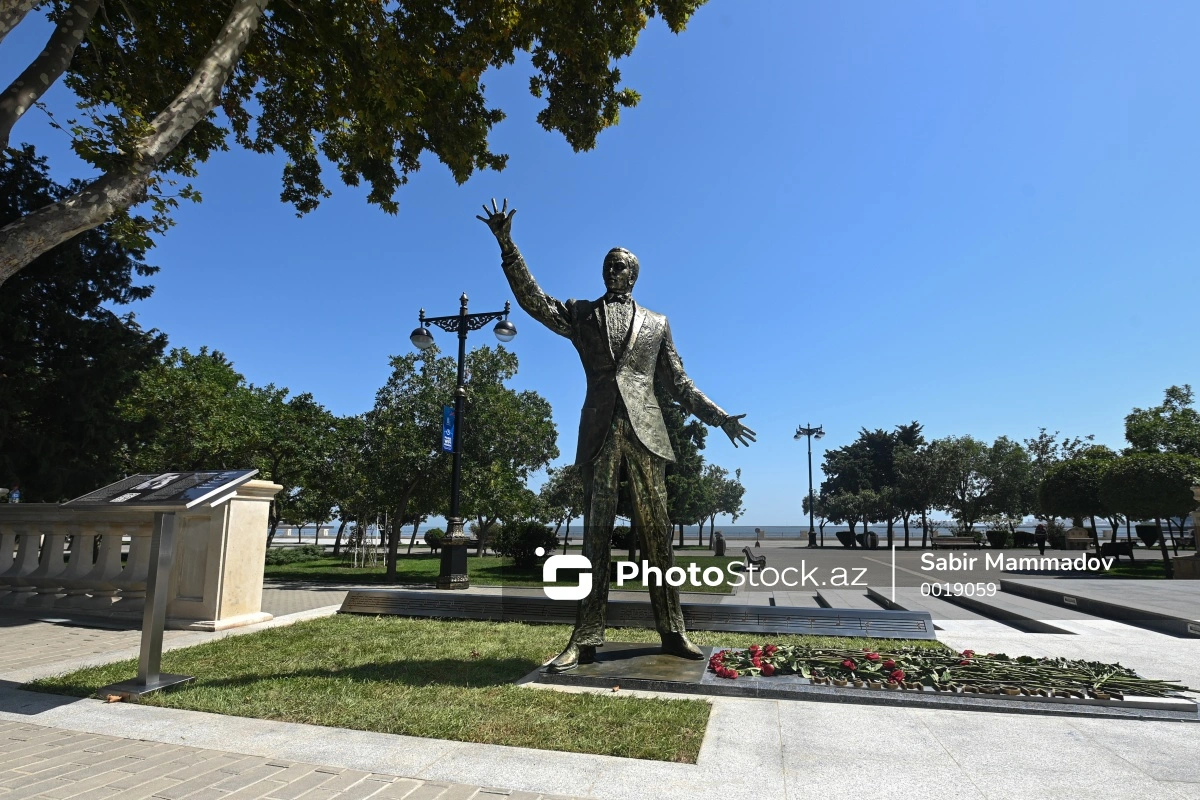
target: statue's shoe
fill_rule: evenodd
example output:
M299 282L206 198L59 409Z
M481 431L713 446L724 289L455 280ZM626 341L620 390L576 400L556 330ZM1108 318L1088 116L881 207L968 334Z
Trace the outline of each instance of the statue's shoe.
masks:
M702 651L687 639L684 634L676 633L662 634L662 649L664 653L687 659L697 660L705 658Z
M564 673L575 668L580 664L586 664L593 663L595 659L596 647L591 645L577 645L571 642L564 651L546 665L546 672L554 674Z

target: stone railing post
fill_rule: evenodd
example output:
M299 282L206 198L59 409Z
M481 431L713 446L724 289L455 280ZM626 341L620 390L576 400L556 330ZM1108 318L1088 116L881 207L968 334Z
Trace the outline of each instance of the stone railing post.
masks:
M9 589L9 593L0 598L0 605L7 607L19 607L24 605L32 596L37 588L27 581L38 567L42 536L41 531L36 524L15 524L10 527L17 540L17 548L12 566L0 576L0 581Z
M152 528L152 516L148 514L145 523L134 523L117 526L119 533L131 537L125 567L110 581L119 591L117 602L110 607L114 613L139 615L144 609L147 579L150 566L150 552Z
M176 554L167 609L168 627L202 630L220 630L269 620L272 616L261 610L264 564L270 502L283 487L270 481L252 480L237 488L235 497L215 508L200 508L177 514Z
M89 589L85 581L86 576L94 567L93 555L95 551L96 525L89 520L82 519L77 522L68 522L66 527L70 540L70 554L67 566L59 581L65 593L54 605L60 608L77 606L86 596Z
M101 520L96 522L93 526L100 538L100 548L98 556L92 568L80 582L87 587L89 596L71 604L81 608L99 611L109 611L117 600L118 588L116 581L123 569L121 558L124 543L123 538L124 525Z

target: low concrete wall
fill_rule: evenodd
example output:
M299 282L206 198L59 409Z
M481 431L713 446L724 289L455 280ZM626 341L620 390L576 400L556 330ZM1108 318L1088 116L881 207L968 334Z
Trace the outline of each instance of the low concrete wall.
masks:
M57 609L66 612L138 619L144 607L153 517L151 512L73 510L54 504L1 504L0 509L0 608ZM204 507L177 514L175 558L168 590L168 627L216 631L271 619L261 608L263 573L270 501L282 487L268 481L251 481L238 488L235 498L215 508ZM120 558L126 547L128 554L124 564Z

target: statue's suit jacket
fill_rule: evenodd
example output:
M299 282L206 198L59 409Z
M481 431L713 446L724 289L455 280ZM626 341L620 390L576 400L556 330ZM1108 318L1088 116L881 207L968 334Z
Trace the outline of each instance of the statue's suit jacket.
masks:
M656 395L655 382L686 409L710 426L721 426L729 416L695 387L684 371L666 317L634 303L630 329L621 353L614 353L609 335L603 299L559 301L540 290L515 246L504 247L503 267L519 304L530 316L571 341L579 353L588 384L580 421L576 465L588 464L597 456L611 430L618 399L622 401L635 434L651 453L668 461L675 460Z

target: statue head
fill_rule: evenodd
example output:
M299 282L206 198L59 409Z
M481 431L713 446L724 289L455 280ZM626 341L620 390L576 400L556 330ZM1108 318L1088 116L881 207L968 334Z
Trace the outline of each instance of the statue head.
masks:
M631 292L639 274L640 266L636 256L624 248L614 248L606 255L603 266L603 277L607 291L626 293Z

